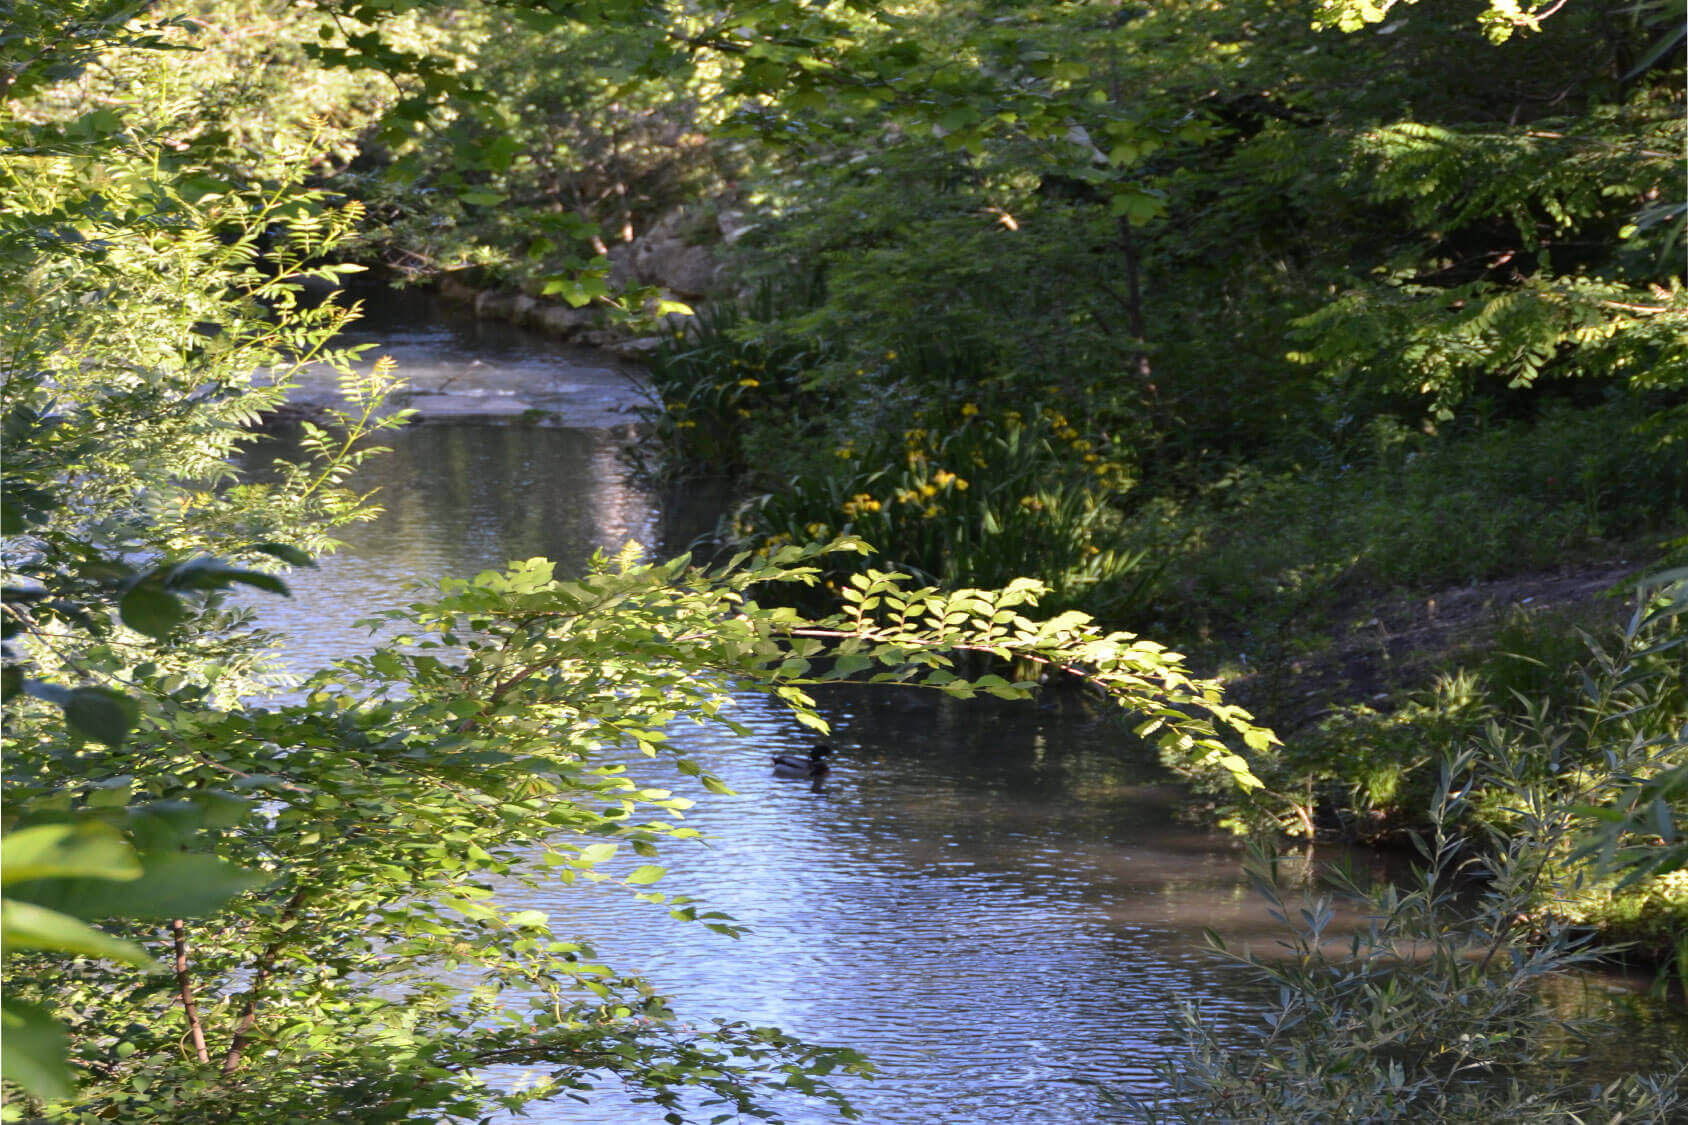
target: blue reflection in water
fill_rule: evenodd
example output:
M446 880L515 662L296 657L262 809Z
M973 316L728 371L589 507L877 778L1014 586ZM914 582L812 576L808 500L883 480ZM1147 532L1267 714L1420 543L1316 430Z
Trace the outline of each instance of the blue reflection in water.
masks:
M776 706L756 695L740 698L737 718L753 730L745 742L710 727L674 730L675 742L729 783L737 797L704 795L664 762L633 761L636 777L700 799L688 820L711 838L667 847L662 890L690 894L751 928L735 941L608 886L512 890L509 904L545 909L560 936L585 938L614 966L639 971L672 995L682 1017L770 1023L813 1042L853 1045L882 1069L879 1081L841 1083L871 1124L1085 1123L1116 1118L1100 1088L1149 1082L1153 1065L1177 1053L1170 1018L1180 1000L1199 1000L1210 1018L1232 1028L1251 1020L1261 997L1254 987L1196 950L1202 926L1236 940L1275 941L1273 925L1239 880L1237 847L1227 838L1179 824L1157 768L1113 725L1079 707L937 702L893 689L825 697L840 753L822 791L771 776L769 753L807 750L808 740ZM611 432L505 426L423 426L393 436L394 453L372 462L356 485L381 488L382 519L346 530L348 549L293 577L294 598L258 602L261 624L285 633L287 662L301 672L368 645L352 619L411 600L404 583L466 574L541 554L577 571L594 548L657 535L659 506L631 484ZM564 1099L534 1110L531 1119L552 1124L650 1122L660 1115L606 1086L584 1107ZM831 1120L817 1108L793 1104L791 1121Z
M869 1122L1011 1122L1034 1106L1040 1122L1093 1122L1105 1113L1096 1085L1140 1081L1170 1049L1169 1013L1178 999L1198 997L1223 1019L1247 1017L1247 990L1193 949L1200 925L1255 929L1263 919L1240 885L1232 842L1174 823L1170 795L1118 730L1092 716L1035 707L939 703L907 690L836 695L824 701L841 751L823 791L771 776L769 753L807 750L807 737L771 702L744 696L737 717L754 731L744 743L717 729L683 727L675 741L729 783L738 797L708 796L662 762L636 761L637 777L700 799L689 820L711 839L668 846L662 889L690 894L751 928L738 940L670 919L666 910L611 887L511 891L511 904L547 910L559 935L587 939L611 965L640 972L672 994L681 1015L772 1024L812 1041L856 1046L883 1071L878 1082L846 1084ZM261 624L286 634L286 662L303 672L368 644L352 619L411 599L406 581L463 575L541 553L577 570L594 548L654 534L656 506L632 485L607 432L500 426L422 426L394 435L394 453L372 461L356 485L381 488L379 521L346 529L347 549L294 576L295 597L258 603ZM565 1100L534 1110L538 1122L647 1122L653 1111L606 1087L585 1108ZM827 1120L825 1113L796 1104L793 1121Z

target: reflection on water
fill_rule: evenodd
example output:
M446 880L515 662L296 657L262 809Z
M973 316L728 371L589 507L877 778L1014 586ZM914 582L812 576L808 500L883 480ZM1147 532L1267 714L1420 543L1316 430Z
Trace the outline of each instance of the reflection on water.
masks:
M765 755L806 745L793 723L760 698L741 701L751 740L683 731L684 746L728 781L738 796L706 798L690 821L714 837L708 846L671 846L664 855L671 881L752 928L737 940L671 921L614 893L524 898L593 941L610 962L635 966L676 997L679 1011L770 1023L813 1041L850 1045L866 1052L883 1071L877 1082L843 1084L870 1123L1014 1122L1034 1108L1040 1123L1109 1120L1101 1086L1149 1081L1149 1068L1175 1050L1168 1017L1180 1000L1197 999L1223 1023L1248 1019L1255 993L1195 949L1201 925L1258 930L1265 914L1237 880L1238 853L1231 841L1175 823L1167 791L1143 780L1156 771L1133 753L1121 729L1087 715L1025 705L939 703L907 696L851 693L822 701L837 734L838 758L822 792L771 775ZM589 1107L549 1106L536 1116L546 1122L654 1121L627 1103L599 1098ZM827 1121L826 1114L798 1106L793 1121Z
M364 297L364 314L340 340L340 344L363 346L362 362L367 366L381 356L391 357L409 388L404 397L424 418L525 420L581 428L608 428L627 425L644 396L634 370L599 349L565 347L552 338L503 323L479 320L463 308L419 291L395 294L378 289L353 289L347 298ZM326 366L311 366L301 373L292 401L318 404L335 400L338 377Z
M752 927L738 940L671 920L665 910L601 888L519 892L521 904L547 910L559 931L590 940L611 963L641 972L674 995L680 1013L772 1024L814 1041L855 1046L873 1058L883 1078L849 1088L869 1122L1009 1122L1035 1103L1041 1122L1089 1122L1108 1114L1099 1087L1141 1079L1172 1048L1168 1016L1179 1000L1198 998L1219 1019L1246 1019L1249 991L1195 949L1201 925L1258 931L1265 913L1240 884L1233 842L1174 822L1170 795L1121 730L1079 710L935 701L906 689L833 695L824 701L841 752L822 792L771 776L767 754L808 747L797 725L763 698L744 697L738 718L754 730L747 742L702 727L675 731L676 741L726 779L738 797L708 796L680 776L650 778L701 799L690 820L713 837L707 844L672 845L664 856L671 885ZM287 634L287 661L300 672L365 645L352 619L406 601L405 581L467 574L542 553L577 571L594 548L653 534L655 504L631 483L609 432L515 426L421 426L394 435L392 454L372 460L355 485L381 488L382 518L346 530L347 549L294 578L295 597L257 602L262 624ZM539 1122L647 1122L652 1112L606 1090L586 1109L565 1101L535 1111ZM826 1116L799 1104L792 1119L817 1122ZM642 773L662 775L664 766L640 761Z
M690 894L751 928L737 941L682 922L613 888L519 889L511 903L547 910L558 933L586 938L614 965L643 973L673 996L681 1014L773 1024L811 1041L856 1046L882 1069L879 1081L842 1083L869 1123L984 1125L1032 1120L1049 1125L1128 1119L1103 1090L1141 1082L1177 1049L1169 1018L1181 1001L1196 1001L1223 1027L1250 1021L1262 997L1236 973L1198 952L1201 928L1270 941L1274 925L1238 876L1239 850L1230 839L1178 823L1158 770L1117 727L1070 701L1064 707L933 701L907 689L833 693L822 700L840 751L823 790L771 776L768 754L808 747L797 725L762 697L741 698L737 717L753 731L747 741L691 726L673 733L677 743L727 781L737 796L708 796L661 763L637 762L642 778L701 799L689 820L712 838L667 848L665 889ZM513 426L422 426L392 436L393 454L372 461L355 485L380 488L381 520L345 530L348 549L293 577L294 598L259 601L261 623L286 633L288 663L302 672L366 644L350 621L405 600L406 581L465 575L542 554L577 572L593 549L656 534L658 506L630 481L611 432ZM645 1123L660 1115L606 1088L586 1108L565 1100L535 1109L531 1119L549 1123ZM793 1105L793 1121L830 1120L815 1108Z
M618 456L625 437L613 431L486 425L417 426L382 436L393 452L370 459L352 484L359 492L374 489L383 514L375 522L349 525L336 533L348 547L290 579L291 599L252 598L261 625L287 634L286 661L296 671L307 671L365 646L366 636L348 626L358 617L415 600L404 590L407 582L469 576L509 561L544 555L557 561L562 572L580 572L599 545L612 552L630 539L650 541L656 516L650 498L633 486ZM293 439L284 433L248 453L251 465L267 464L273 456L294 456Z

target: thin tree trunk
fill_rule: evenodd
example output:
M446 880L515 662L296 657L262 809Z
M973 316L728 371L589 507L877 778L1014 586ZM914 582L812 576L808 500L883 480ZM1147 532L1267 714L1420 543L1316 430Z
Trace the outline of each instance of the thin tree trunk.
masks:
M263 989L285 942L285 937L278 937L265 948L258 959L248 997L236 1027L235 1033L222 1064L222 1075L231 1076L240 1066L245 1049L250 1042ZM307 895L307 888L303 886L296 890L284 907L278 921L284 924L294 918L303 904Z
M171 928L175 957L174 965L179 994L187 1020L190 1034L198 1061L207 1064L211 1061L193 992L191 978L188 971L187 948L183 919L176 919L171 922Z
M1122 215L1119 219L1120 242L1126 268L1128 290L1126 307L1129 331L1141 342L1145 339L1146 329L1143 315L1139 263L1139 256L1130 219Z
M1126 308L1129 330L1139 345L1134 362L1136 373L1143 385L1144 392L1152 402L1157 396L1157 389L1152 381L1152 370L1146 346L1146 327L1143 308L1140 273L1140 258L1130 219L1122 215L1119 220L1120 242L1126 268L1127 292Z

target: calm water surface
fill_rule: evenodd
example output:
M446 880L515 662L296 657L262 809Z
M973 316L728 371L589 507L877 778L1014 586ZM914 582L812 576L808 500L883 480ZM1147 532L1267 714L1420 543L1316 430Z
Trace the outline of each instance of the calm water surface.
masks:
M742 698L738 717L754 731L744 742L697 727L676 732L676 741L729 782L737 797L703 795L659 763L639 768L701 801L688 820L709 835L708 843L669 846L663 888L690 894L751 928L735 941L608 888L521 891L511 902L547 910L557 932L588 939L611 964L642 973L671 994L681 1015L774 1024L805 1039L860 1048L881 1068L879 1081L842 1084L870 1124L1073 1123L1131 1119L1103 1091L1150 1081L1152 1066L1176 1053L1170 1015L1187 1000L1232 1027L1250 1019L1259 994L1198 950L1202 927L1270 942L1273 926L1238 878L1239 851L1229 839L1177 823L1160 773L1115 725L1079 707L935 703L906 692L839 693L824 700L840 754L823 790L770 776L768 753L808 747L796 724L760 697ZM604 430L454 424L418 426L398 434L357 483L381 489L382 519L344 531L349 549L296 576L294 598L262 604L262 623L287 634L286 659L301 672L358 648L366 639L349 622L373 609L406 602L406 581L467 574L539 554L577 570L594 549L662 537L660 504L634 486L616 453L623 436ZM553 1124L659 1122L662 1113L605 1090L588 1108L567 1102L536 1109L532 1119ZM404 329L416 362L459 362L467 328ZM500 347L522 349L523 362L544 362L546 343L500 328ZM836 1120L797 1104L792 1121Z

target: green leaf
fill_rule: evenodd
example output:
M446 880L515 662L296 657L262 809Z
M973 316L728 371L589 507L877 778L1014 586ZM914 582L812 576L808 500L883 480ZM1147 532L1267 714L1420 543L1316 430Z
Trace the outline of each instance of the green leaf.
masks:
M6 835L0 853L0 886L31 880L61 877L78 877L121 881L139 878L143 871L130 846L116 829L104 823L91 821L82 823L42 825L23 829Z
M654 865L642 865L627 876L625 883L633 885L646 885L656 882L665 875L665 868Z
M72 916L28 902L7 898L0 901L0 949L36 949L115 960L144 968L154 967L155 963L145 950L134 943L113 937Z
M208 915L234 896L267 884L270 876L241 869L214 856L201 853L174 853L156 856L142 855L142 876L123 883L77 877L32 881L15 891L18 899L80 917L160 919Z
M62 1026L45 1010L7 998L0 1001L0 1074L33 1096L46 1099L69 1098L74 1091L71 1072L67 1063L68 1039Z
M128 591L120 601L120 612L124 623L134 630L159 639L166 639L186 617L187 613L176 596L154 585L140 584Z
M139 710L134 701L114 691L102 688L82 687L71 691L63 704L64 716L70 727L85 736L97 740L114 749L121 746L128 733L138 720Z
M282 543L266 542L252 545L250 549L269 556L296 567L315 567L315 561L308 553L296 547Z
M607 860L616 853L618 846L612 843L597 843L581 848L578 861L585 864L595 864Z

